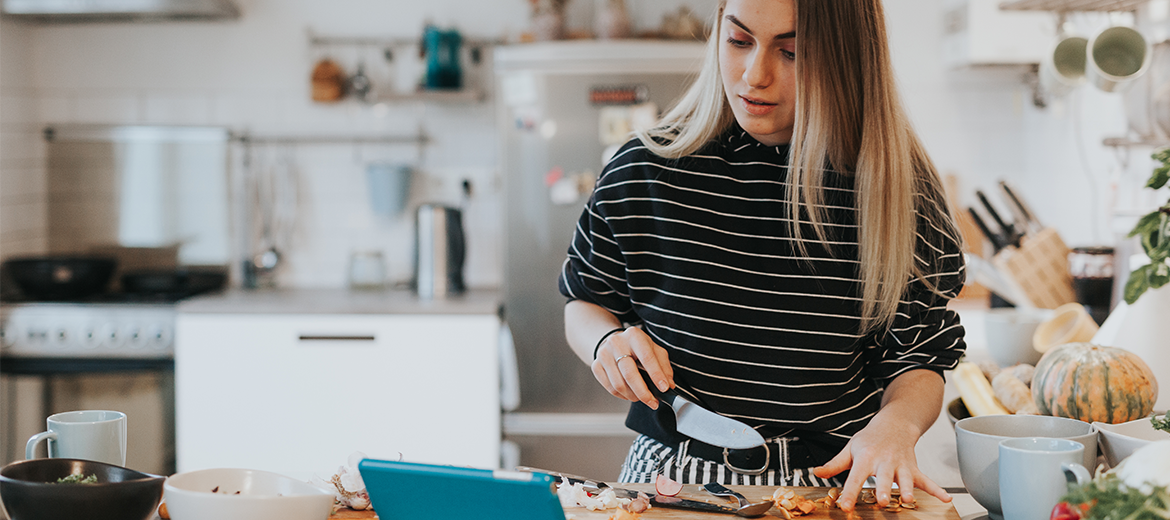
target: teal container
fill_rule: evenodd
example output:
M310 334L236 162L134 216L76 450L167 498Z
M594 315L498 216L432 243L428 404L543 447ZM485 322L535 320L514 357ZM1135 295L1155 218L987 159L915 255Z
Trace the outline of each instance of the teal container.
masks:
M442 30L429 25L425 30L423 39L426 53L426 68L425 88L430 89L457 89L462 88L462 72L460 61L462 38L458 30Z

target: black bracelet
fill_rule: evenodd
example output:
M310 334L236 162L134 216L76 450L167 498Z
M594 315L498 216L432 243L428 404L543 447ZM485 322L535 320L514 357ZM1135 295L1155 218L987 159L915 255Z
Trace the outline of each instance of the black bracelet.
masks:
M601 345L612 335L622 332L627 329L623 327L619 327L609 331L601 337L601 338L597 343L593 352L593 359L596 360L598 351Z

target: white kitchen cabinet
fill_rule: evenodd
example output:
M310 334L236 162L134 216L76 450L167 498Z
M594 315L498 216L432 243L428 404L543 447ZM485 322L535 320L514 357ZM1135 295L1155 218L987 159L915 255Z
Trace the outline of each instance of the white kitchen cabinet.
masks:
M492 468L499 466L500 416L497 347L499 324L496 314L231 314L179 313L176 335L176 453L179 472L220 466L268 470L303 479L314 473L327 477L356 450L373 457L397 459L400 452L408 461Z

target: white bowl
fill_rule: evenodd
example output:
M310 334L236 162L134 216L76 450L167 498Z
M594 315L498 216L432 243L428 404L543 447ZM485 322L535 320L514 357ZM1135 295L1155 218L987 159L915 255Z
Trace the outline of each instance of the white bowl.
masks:
M1038 362L1042 354L1033 348L1033 337L1037 328L1053 316L1053 311L1046 309L997 308L988 310L984 319L987 350L998 365L1004 368L1023 363L1034 365Z
M168 478L164 485L164 498L169 515L174 520L326 520L330 515L334 499L334 494L309 484L279 474L256 470L226 468L199 470L177 474Z
M1118 424L1111 424L1100 422L1093 423L1098 429L1101 448L1110 467L1115 467L1123 460L1140 448L1155 441L1170 440L1170 433L1154 429L1149 417ZM1162 412L1157 415L1162 416Z
M961 419L955 425L957 453L961 479L972 497L987 510L991 520L1003 520L999 483L999 442L1009 438L1032 437L1043 437L1069 439L1079 442L1085 446L1082 464L1087 468L1096 467L1098 430L1091 424L1074 419L1036 415L986 415Z

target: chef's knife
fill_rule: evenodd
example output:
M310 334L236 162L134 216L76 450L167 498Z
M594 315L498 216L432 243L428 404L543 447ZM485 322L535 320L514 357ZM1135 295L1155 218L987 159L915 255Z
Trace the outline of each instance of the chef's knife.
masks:
M1002 231L1004 237L1004 243L1009 245L1020 246L1020 235L1013 224L1006 222L999 214L982 191L977 190L976 194L979 199L989 214L995 221Z
M669 405L676 416L676 428L678 432L699 441L716 446L734 449L748 449L765 445L765 440L754 428L742 422L715 413L692 402L671 389L664 392L660 391L644 370L639 367L646 385L660 402Z
M999 187L1009 201L1013 212L1017 213L1027 229L1032 232L1038 232L1042 230L1043 226L1036 217L1032 210L1009 184L1005 181L1001 180L999 183Z
M996 253L1003 249L1004 245L1003 238L998 234L992 231L983 219L973 207L969 207L968 211L973 220L977 225L985 236L992 244Z
M706 502L664 496L647 492L641 492L649 498L652 505L657 507L736 515L736 509ZM517 471L525 471L545 473L553 477L559 482L566 481L571 484L582 483L588 491L601 491L605 489L611 489L618 498L636 499L640 495L638 491L613 487L603 482L597 481L580 476L528 467L517 467Z

